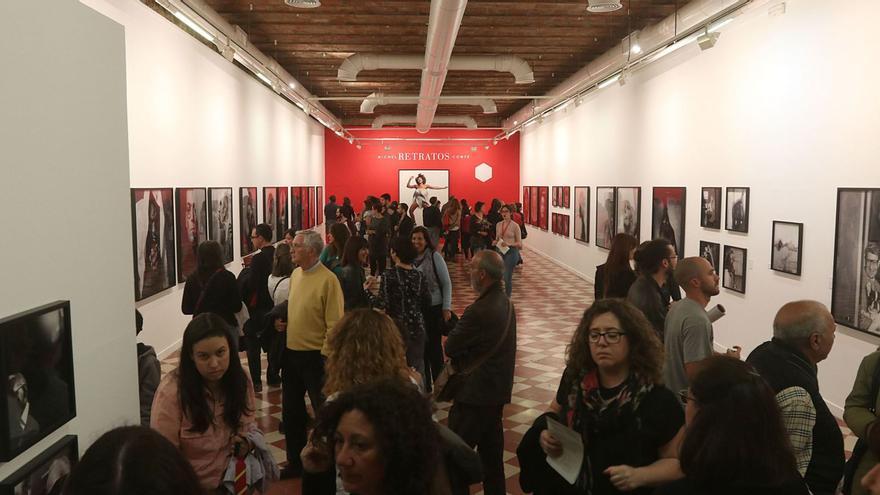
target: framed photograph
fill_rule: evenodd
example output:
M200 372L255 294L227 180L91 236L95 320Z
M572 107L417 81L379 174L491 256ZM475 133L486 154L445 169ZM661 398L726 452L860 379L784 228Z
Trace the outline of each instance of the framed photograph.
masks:
M674 245L679 258L684 258L685 240L686 200L686 187L654 187L652 198L652 239L664 238L668 240Z
M701 240L699 244L699 255L708 260L717 273L719 272L720 268L719 264L720 258L720 244Z
M538 227L539 207L539 194L537 186L530 186L530 203L531 201L530 221L531 225Z
M609 250L615 233L615 213L616 209L615 202L615 187L597 187L596 202L596 245Z
M615 225L617 233L625 233L631 235L640 241L640 203L641 187L617 187L615 203L616 209Z
M233 188L208 188L208 238L217 242L221 245L221 249L223 253L224 263L232 262L234 258L233 207Z
M58 301L0 319L0 376L6 381L0 405L0 461L9 461L75 417L76 411L73 359L71 339L70 301Z
M79 461L77 436L73 435L66 435L33 459L20 468L0 483L0 495L56 495L61 493L65 483L73 468Z
M530 225L530 210L530 186L523 186L522 199L521 197L523 222Z
M273 233L273 237L272 242L277 241L277 230L279 222L278 219L279 214L278 205L278 187L263 187L263 222L269 225Z
M284 232L288 229L290 224L289 205L289 189L286 187L277 187L277 200L278 206L277 211L275 239L276 242L282 240Z
M290 188L290 194L291 206L290 213L291 219L290 228L294 229L294 231L299 231L303 229L302 218L303 220L303 206L302 199L303 195L302 191L303 187L295 186Z
M749 188L745 187L728 187L726 190L726 222L725 226L726 230L745 233L748 233L749 209Z
M875 335L880 335L880 272L878 268L880 264L880 189L852 188L838 189L837 202L833 282L831 311L837 323Z
M567 209L571 207L570 188L569 186L562 186L562 207Z
M303 221L303 229L311 229L314 225L313 203L314 193L314 188L310 186L306 186L302 188L303 192L303 212L304 216Z
M409 169L400 169L398 173L398 194L399 202L404 202L408 204L410 213L414 218L416 225L423 225L422 214L425 207L429 206L429 201L432 196L436 196L442 205L448 202L449 194L450 175L449 170Z
M574 188L575 201L574 220L574 236L576 240L583 242L589 242L590 238L589 234L590 230L590 188L586 186L579 186Z
M780 221L773 221L772 236L771 261L771 269L773 270L796 275L801 275L802 257L803 223L799 223Z
M173 188L160 188L156 189L131 189L132 233L134 268L135 300L139 301L172 287L176 284L176 271Z
M723 276L723 287L744 294L746 289L747 249L726 245L725 244L724 249Z
M316 198L315 202L316 208L315 208L317 220L316 221L316 225L320 225L324 223L323 213L324 201L323 186L316 186Z
M197 267L197 249L199 244L207 239L208 230L207 223L207 193L205 188L176 188L175 193L176 212L177 266L177 282L183 282Z
M244 257L256 251L251 238L252 231L258 223L258 217L257 210L258 206L257 187L239 187L240 229L240 255Z
M722 187L703 187L701 190L701 209L700 218L701 226L706 228L721 229L721 217L720 215L722 203Z
M552 213L551 216L551 232L555 234L557 233L558 222L557 215L556 213Z
M555 207L559 206L560 202L560 187L558 186L552 186L552 206Z
M560 214L561 229L561 233L564 237L569 238L570 236L570 215Z
M548 230L549 202L549 186L538 186L539 198L539 210L538 227L543 230Z

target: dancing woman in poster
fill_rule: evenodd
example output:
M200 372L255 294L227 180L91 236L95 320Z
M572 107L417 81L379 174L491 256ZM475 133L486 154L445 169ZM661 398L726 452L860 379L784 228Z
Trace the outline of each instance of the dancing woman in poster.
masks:
M428 184L425 175L420 173L416 176L411 176L408 180L406 187L414 190L413 195L412 205L410 209L410 215L414 213L415 208L424 208L428 206L428 190L437 189L435 190L448 189L448 186L437 186Z

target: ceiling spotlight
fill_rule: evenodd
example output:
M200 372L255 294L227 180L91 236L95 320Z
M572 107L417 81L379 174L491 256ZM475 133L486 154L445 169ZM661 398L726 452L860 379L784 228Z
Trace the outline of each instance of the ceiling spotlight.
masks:
M612 76L601 82L597 85L598 89L602 89L609 86L618 81L620 75L619 73Z
M574 101L575 105L575 107L579 107L583 102L583 98L582 96L578 96Z
M587 11L590 12L597 13L610 12L618 10L622 8L621 0L589 0L588 2Z
M484 146L485 151L486 150L489 150L490 148L490 147L488 144Z
M471 146L470 150L472 151L470 152L475 152L477 151L477 147L475 146Z
M356 143L356 147L358 150L362 149L362 145L358 143L357 145Z
M391 151L391 145L385 145L384 148L385 151Z
M628 48L629 52L633 55L638 55L642 53L642 48L640 45L640 30L634 31L624 39L624 46Z
M497 139L493 139L492 143L493 145L497 145L498 144L498 140Z
M711 32L706 31L697 37L697 42L701 50L705 51L713 47L716 43L721 33L715 32Z
M316 8L322 5L320 0L284 0L284 3L291 7L298 8Z
M350 144L353 144L354 143L354 139L355 138L351 137L350 136L348 140Z

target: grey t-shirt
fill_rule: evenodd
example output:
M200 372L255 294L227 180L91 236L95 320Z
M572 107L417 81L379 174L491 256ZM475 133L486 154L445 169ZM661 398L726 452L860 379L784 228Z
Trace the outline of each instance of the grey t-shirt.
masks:
M711 356L713 352L713 342L714 336L711 322L704 308L697 302L689 298L684 298L671 305L665 320L665 342L666 359L664 367L664 381L667 387L675 393L687 388L689 383L685 369L685 364L699 361Z

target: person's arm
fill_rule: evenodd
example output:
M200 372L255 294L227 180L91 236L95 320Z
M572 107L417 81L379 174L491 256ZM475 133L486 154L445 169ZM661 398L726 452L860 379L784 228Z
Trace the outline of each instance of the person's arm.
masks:
M439 186L427 185L426 183L426 189L440 190L444 189L448 189L448 186Z
M161 380L161 366L154 352L150 351L149 355L144 364L143 368L139 370L139 379L141 407L141 421L144 426L149 426L152 407L159 384Z
M518 224L512 221L512 227L514 234L514 243L510 246L522 249L523 245L522 242L521 231Z
M880 364L880 353L875 352L865 357L860 364L852 390L846 399L843 418L847 425L857 437L868 440L869 429L873 430L877 417L871 410L875 405L877 398L871 396L871 382L873 378L874 369Z
M334 275L330 280L327 299L325 303L325 313L324 317L325 323L325 332L324 343L322 347L322 354L326 356L329 352L327 338L331 331L342 317L344 313L344 298L342 292L341 287L337 278Z
M704 320L693 318L685 318L681 329L683 362L689 384L698 373L705 359L709 358L714 354L710 337L711 328L711 324L707 327Z
M150 426L171 442L175 447L179 448L180 444L180 433L182 417L182 410L177 392L176 377L169 377L160 383L155 395L152 407L151 414Z
M812 458L813 430L816 420L816 411L809 393L801 387L790 387L779 392L776 396L776 400L779 406L784 426L788 434L801 476L804 476Z
M196 309L201 292L201 287L197 280L197 276L193 273L187 280L184 287L184 292L182 297L181 306L182 313L185 315L193 315Z
M447 311L451 310L452 288L452 284L447 265L442 256L435 251L433 254L433 258L434 266L436 267L442 294L442 310Z
M684 435L684 426L679 431L673 439L658 449L658 460L647 466L635 468L627 465L611 466L605 470L604 474L608 475L612 484L620 491L630 491L642 487L659 486L683 478L678 455L681 441Z
M417 186L412 183L415 178L414 176L410 176L407 182L406 188L412 188L414 189L418 187Z
M485 338L486 333L480 326L477 320L477 316L470 306L468 307L463 314L454 328L450 331L445 344L445 354L451 358L457 359L465 356L480 344Z

